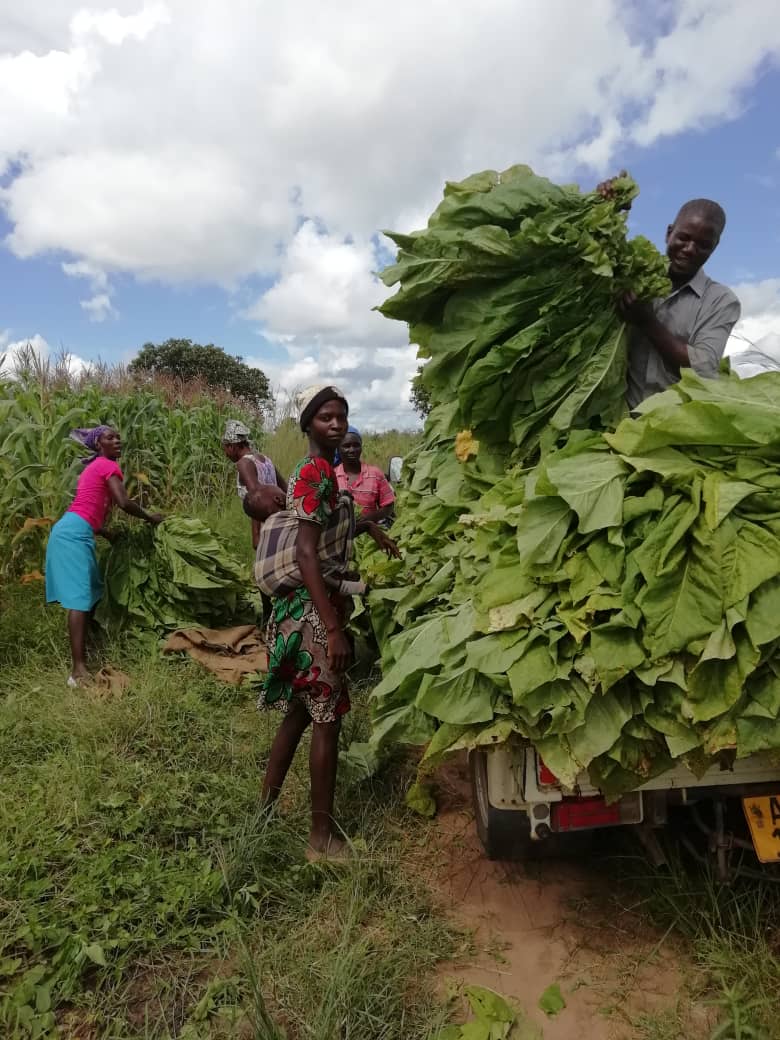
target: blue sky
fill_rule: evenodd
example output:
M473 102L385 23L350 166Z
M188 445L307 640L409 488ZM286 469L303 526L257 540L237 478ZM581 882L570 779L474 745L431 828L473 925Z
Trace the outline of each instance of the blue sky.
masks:
M720 200L728 213L728 228L708 272L741 290L748 338L780 330L780 10L774 0L753 0L750 25L730 0L691 0L659 5L651 21L638 4L596 0L590 5L487 0L480 14L460 0L441 7L400 2L391 12L370 0L354 12L348 39L312 0L299 0L288 13L244 10L229 26L206 0L81 5L64 0L53 16L48 4L31 0L28 12L0 18L0 285L0 334L5 344L35 337L40 350L63 348L79 358L126 361L146 342L178 336L218 344L263 366L282 390L333 373L347 385L365 425L383 426L413 422L404 394L415 361L401 331L370 312L383 293L370 274L378 266L377 228L419 226L438 198L444 178L523 161L586 185L625 166L642 187L629 222L661 246L665 227L682 201L700 195Z

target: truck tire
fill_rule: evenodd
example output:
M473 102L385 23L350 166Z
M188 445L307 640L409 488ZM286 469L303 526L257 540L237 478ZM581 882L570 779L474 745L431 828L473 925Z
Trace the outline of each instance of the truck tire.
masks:
M532 841L530 834L530 821L526 811L499 809L490 804L488 795L487 754L484 750L474 749L469 752L469 768L477 834L488 858L492 860L522 861L535 858L536 846L542 846L542 842Z

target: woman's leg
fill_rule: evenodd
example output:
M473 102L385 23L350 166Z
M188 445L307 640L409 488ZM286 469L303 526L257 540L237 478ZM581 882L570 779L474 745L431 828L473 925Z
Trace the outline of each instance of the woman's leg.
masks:
M86 664L85 654L86 629L88 616L88 612L70 609L68 613L68 627L72 657L72 674L74 678L86 678L89 674Z
M334 828L333 810L338 759L338 742L341 723L339 718L335 722L314 723L310 751L310 766L312 823L309 841L311 848L318 852L335 852L344 845L344 841L336 836Z
M285 716L272 744L261 795L263 805L270 806L276 801L293 759L301 738L310 721L310 717L303 703L296 698L292 701L290 709Z

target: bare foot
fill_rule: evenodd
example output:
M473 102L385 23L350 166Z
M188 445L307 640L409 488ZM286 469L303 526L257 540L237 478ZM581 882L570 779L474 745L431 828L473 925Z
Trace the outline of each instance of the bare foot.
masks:
M323 836L310 835L306 851L306 859L310 862L319 862L324 861L338 863L345 863L352 859L352 852L346 841L333 835Z
M92 677L86 669L74 669L68 678L67 683L68 686L73 688L78 687L83 687L91 682Z

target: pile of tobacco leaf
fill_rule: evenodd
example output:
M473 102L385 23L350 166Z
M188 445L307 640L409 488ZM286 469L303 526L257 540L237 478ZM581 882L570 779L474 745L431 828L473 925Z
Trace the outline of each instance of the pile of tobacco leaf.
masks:
M218 628L242 620L254 620L249 599L251 587L245 570L204 523L196 519L170 516L159 525L133 524L124 528L105 558L105 591L95 616L104 627L116 622L132 628L160 631L197 625Z
M664 260L648 241L626 236L625 208L637 192L633 180L621 177L609 199L553 185L521 166L500 174L485 172L448 188L426 231L394 236L399 258L382 278L401 287L380 310L407 323L426 363L423 378L433 403L420 450L408 463L396 529L406 556L402 564L368 552L360 562L371 586L371 617L382 652L383 680L374 692L374 741L429 743L425 759L432 765L448 751L521 736L533 742L552 771L569 784L583 768L604 791L619 794L683 760L699 774L722 752L739 757L780 745L780 373L706 381L685 370L680 383L644 403L638 418L628 418L624 404L626 331L613 302L628 287L647 299L668 292Z

